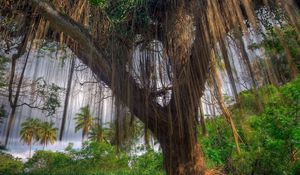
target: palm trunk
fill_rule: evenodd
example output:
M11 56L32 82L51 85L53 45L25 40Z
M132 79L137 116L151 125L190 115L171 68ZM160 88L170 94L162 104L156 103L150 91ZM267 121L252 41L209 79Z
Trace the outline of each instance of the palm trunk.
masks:
M31 141L29 146L30 146L29 154L29 158L31 158L32 146L32 141Z
M82 146L84 144L85 132L83 130L82 135Z

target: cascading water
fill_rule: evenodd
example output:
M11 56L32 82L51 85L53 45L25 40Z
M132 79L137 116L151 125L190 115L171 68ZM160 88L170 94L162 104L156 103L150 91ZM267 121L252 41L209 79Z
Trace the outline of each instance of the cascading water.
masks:
M28 64L25 73L22 91L32 95L21 96L20 104L25 102L30 104L35 94L36 86L30 84L42 78L48 84L55 84L63 89L59 92L60 107L56 110L55 114L51 116L47 116L47 112L32 108L24 105L17 108L16 119L9 139L8 150L13 152L13 154L22 157L27 157L28 146L21 143L19 135L21 123L28 118L32 117L41 119L49 122L51 121L55 123L55 127L60 128L62 120L62 116L64 108L64 102L66 95L67 82L70 72L72 54L70 50L55 52L51 52L52 46L48 45L37 51L30 53ZM67 111L65 129L62 141L58 141L53 145L48 145L45 149L62 150L70 143L73 143L75 148L81 147L81 132L75 133L75 124L74 117L79 111L81 107L89 105L93 117L100 117L104 125L113 121L113 101L111 95L111 91L97 82L91 71L76 58L74 73L72 80ZM242 68L238 58L238 52L233 46L231 49L232 66L237 68L236 77L242 79L245 84L241 85L237 84L239 92L251 87L251 84L244 74L244 68ZM205 116L209 117L219 114L210 91L210 87L207 87L202 100ZM144 51L143 52L139 46L134 53L133 73L140 82L142 76L138 73L143 66L146 59ZM154 64L157 66L162 65L166 66L160 55L162 51L159 43L153 42L154 46L158 51L153 53L157 59ZM224 94L234 97L229 86L229 81L224 71L222 71L223 89ZM156 67L155 76L165 79L163 82L167 82L167 70L161 74ZM1 125L1 140L4 140L7 122ZM25 55L20 60L18 66L17 71L19 74L22 68ZM8 99L2 97L0 103L5 105L9 112ZM162 85L157 81L156 88L167 88L171 83ZM42 145L35 143L32 150L37 150L42 149ZM160 97L156 100L162 105L168 101L163 102L164 98ZM255 58L255 53L251 53L252 60Z
M39 109L31 108L25 105L21 106L17 108L16 118L10 136L7 148L15 154L21 156L27 156L23 152L28 150L27 145L21 143L19 135L21 123L28 118L38 118L44 121L51 121L55 123L55 127L60 128L62 117L62 112L64 108L63 103L66 95L67 81L70 71L71 52L67 50L64 54L50 53L46 54L37 52L31 52L25 72L24 80L22 84L22 90L26 96L21 96L18 104L26 103L31 104L36 92L36 85L32 85L32 83L42 78L47 84L54 84L62 88L58 95L60 103L60 107L57 108L55 114L51 116L47 116L47 112ZM110 96L110 91L97 83L91 71L83 65L76 59L74 74L70 91L69 102L66 118L66 124L62 142L57 141L54 145L47 146L46 149L56 149L60 150L65 148L68 144L70 142L74 143L74 147L80 147L81 143L81 132L75 133L74 131L75 125L74 116L79 112L81 107L89 105L92 116L96 118L99 116L103 123L111 122L112 112L112 104ZM1 125L1 141L4 141L5 136L7 121ZM8 112L10 111L7 98L2 97L0 103L5 105ZM23 66L24 56L23 56L18 63L17 72L18 75ZM43 147L36 142L33 146L33 150L37 150ZM65 60L60 59L62 56L66 57ZM33 106L38 106L37 101Z
M62 149L70 142L75 143L75 147L80 147L81 141L81 133L74 133L74 117L81 107L89 104L93 117L101 116L102 123L111 122L114 114L112 98L106 98L102 100L101 96L110 96L111 92L107 89L103 90L97 82L90 70L84 66L76 59L75 74L74 72L69 98L69 102L66 119L64 134L62 142L56 142L56 144L47 148L52 149ZM69 50L65 54L53 52L48 53L47 49L51 49L50 45L43 53L33 52L30 55L28 64L25 73L24 86L21 91L30 92L26 94L34 94L35 86L26 86L26 83L36 81L41 77L49 84L53 83L60 87L66 89L70 72L71 62L69 58L74 57ZM137 47L134 53L133 64L129 70L136 72L135 79L143 88L148 90L152 88L155 90L163 89L172 86L166 71L161 76L159 71L166 67L170 63L163 63L161 62L166 61L162 58L163 50L156 53L144 53ZM17 107L16 119L9 139L8 149L13 150L17 154L22 152L28 146L20 144L19 132L21 123L27 118L32 117L36 117L48 121L54 122L56 127L60 128L62 120L62 115L64 108L63 104L66 94L62 92L59 96L62 107L58 108L56 112L53 116L47 116L47 114L37 109L33 109L26 106ZM236 68L235 79L242 80L243 84L235 84L238 92L251 88L254 85L247 79L248 75L244 76L244 65L240 63L239 52L232 47L228 47L232 44L230 40L226 38L225 43L231 59L230 64ZM214 116L221 113L216 109L212 95L210 91L206 89L202 102L204 105L204 113L208 116ZM230 97L234 96L232 90L228 85L233 83L227 77L224 70L222 74L223 93L225 93ZM149 55L156 59L151 61L152 63L154 75L142 75L141 72L147 72L146 68L149 61ZM20 97L20 101L30 103L34 97L30 95ZM252 63L257 54L261 54L261 51L255 51L251 53L248 53ZM17 72L21 73L25 55L19 61ZM168 101L162 102L165 99L159 96L156 100L160 105L165 106ZM1 138L5 136L7 122L3 124L1 130ZM8 100L2 97L1 102L7 106ZM256 34L251 35L251 31L247 39L255 39ZM172 91L170 90L163 96L171 96ZM151 46L154 48L161 50L163 46ZM35 143L34 150L42 147ZM67 59L58 59L55 57L67 57ZM246 48L250 45L246 43ZM242 42L249 43L249 41L244 41ZM161 68L157 66L162 64ZM161 82L165 82L164 86ZM242 81L236 81L236 83Z

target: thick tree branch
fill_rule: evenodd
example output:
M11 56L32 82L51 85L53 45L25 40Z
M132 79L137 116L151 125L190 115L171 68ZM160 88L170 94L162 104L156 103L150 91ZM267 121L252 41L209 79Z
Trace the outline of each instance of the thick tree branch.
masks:
M46 1L40 0L30 0L33 6L37 8L39 13L45 18L50 21L52 27L57 30L61 31L68 35L75 41L79 44L79 48L76 49L72 48L75 53L81 61L85 64L96 74L98 78L110 87L112 87L112 80L111 82L112 73L111 64L109 60L102 51L103 49L99 48L99 44L93 40L92 36L91 36L86 29L76 22L69 17L62 14L49 5ZM145 101L147 101L147 96L143 89L140 88L133 78L128 72L124 72L127 79L123 81L117 82L119 87L128 89L129 95L125 96L118 91L114 92L115 96L121 100L140 120L146 123L152 131L157 130L156 126L163 126L167 123L164 119L158 116L165 116L164 114L166 111L161 107L153 100L146 105ZM135 104L125 104L129 102ZM145 109L148 109L146 114Z

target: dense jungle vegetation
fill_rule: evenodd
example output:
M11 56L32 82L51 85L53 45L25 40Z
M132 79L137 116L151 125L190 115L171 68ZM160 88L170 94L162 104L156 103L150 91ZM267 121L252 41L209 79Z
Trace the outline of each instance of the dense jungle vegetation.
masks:
M299 158L300 142L300 124L299 120L300 110L300 78L299 78L278 88L271 85L265 86L257 90L251 90L240 93L241 102L242 108L230 107L236 122L241 140L241 154L236 153L234 143L230 129L223 117L219 117L206 119L207 135L200 134L199 141L203 147L208 167L217 169L227 173L240 175L247 174L270 174L279 175L284 174L295 175L300 173L300 162ZM42 151L37 151L28 161L24 163L20 160L2 152L0 156L0 174L14 175L17 174L31 174L35 175L46 174L56 175L61 174L87 174L104 175L108 174L117 175L136 175L140 174L147 175L164 174L162 154L153 150L144 148L138 148L146 151L142 156L131 156L122 151L117 151L116 147L108 143L93 141L86 142L81 150L74 150L71 145L66 148L64 152ZM257 113L257 100L254 93L258 93L263 105L263 111ZM201 127L198 132L201 133Z
M0 0L0 175L224 175L300 175L300 31L299 2L292 0L227 0L221 1L205 0L19 0ZM18 158L11 147L17 145L26 146L26 158ZM70 143L67 147L59 149L49 147L61 143ZM80 147L69 141L69 136L78 140Z

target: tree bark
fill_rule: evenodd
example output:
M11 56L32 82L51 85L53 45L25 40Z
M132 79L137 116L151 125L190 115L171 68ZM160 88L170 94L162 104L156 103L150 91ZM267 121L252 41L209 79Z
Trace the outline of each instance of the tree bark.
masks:
M237 153L240 154L239 137L237 130L230 111L226 106L224 101L224 97L222 95L222 88L220 74L219 70L217 69L215 60L213 57L211 69L212 69L212 74L214 82L216 95L215 96L217 100L219 106L226 121L230 125L234 139Z
M200 121L201 128L202 130L202 134L203 136L207 136L208 134L206 127L205 120L205 116L203 108L203 106L202 102L200 102L199 107Z
M62 141L62 139L64 132L65 126L67 115L67 113L69 102L70 93L71 89L73 76L75 65L75 59L73 56L71 59L71 65L68 78L66 94L65 98L64 107L62 118L62 121L60 131L59 140Z
M166 107L160 106L154 99L149 99L148 92L137 84L134 78L127 71L121 72L123 77L127 77L116 82L112 82L113 72L111 62L108 58L103 49L82 26L75 22L71 19L52 8L47 2L39 0L30 0L30 2L38 8L41 15L50 21L53 28L64 32L70 36L73 40L80 44L78 49L71 48L83 63L87 65L96 75L100 80L113 89L114 95L120 99L130 110L137 117L157 136L163 150L165 167L168 175L179 175L183 174L196 175L200 175L205 173L204 158L197 140L197 134L195 118L197 108L201 97L208 71L209 66L209 45L206 37L200 37L204 36L203 32L207 32L207 28L203 28L202 23L197 24L193 23L195 18L201 16L193 16L191 13L192 4L183 0L178 1L174 4L184 4L184 8L170 7L168 16L171 20L165 23L171 28L168 33L164 44L168 43L167 50L170 58L174 61L173 70L175 75L176 81L181 83L177 87L173 88L173 96L170 104ZM195 25L197 26L197 32L194 44L192 39ZM123 91L114 91L114 89L126 89ZM188 30L185 30L184 24L187 24ZM177 37L181 37L185 40L183 42ZM171 27L175 24L175 28ZM175 30L179 32L171 32ZM134 105L130 104L134 101ZM194 0L191 3L197 2ZM124 91L128 93L123 94Z
M199 144L195 140L192 142L186 139L190 136L181 137L182 133L179 133L174 127L174 131L171 136L165 135L158 135L158 139L160 143L163 152L164 158L164 163L166 171L168 175L201 175L205 174L205 169L204 156L202 152ZM189 145L193 145L193 147L187 146Z
M32 145L32 141L31 140L29 147L30 145L29 154L29 158L31 158Z
M237 104L238 104L239 106L240 102L237 89L236 87L235 80L233 74L232 68L229 58L228 52L225 41L223 40L225 39L221 39L220 42L221 42L220 44L221 50L223 57L223 58L225 65L226 71L229 78L231 88Z
M23 67L22 70L18 83L16 91L16 93L13 100L11 104L11 111L9 116L5 140L4 146L7 147L9 138L10 136L10 132L13 126L15 120L16 114L16 110L18 106L17 105L19 98L22 85L24 76L28 61L30 53L30 48L25 59L25 62ZM12 72L15 72L15 64L17 63L14 63L14 67L12 67ZM9 98L12 99L12 93L11 93ZM13 59L13 61L17 61L15 60ZM15 77L11 77L12 79ZM12 88L10 91L12 92ZM13 79L12 82L10 83L13 83ZM10 87L12 86L11 84ZM27 42L26 43L27 45ZM30 46L31 48L31 45Z
M235 37L234 35L235 39L236 45L239 49L241 56L241 57L243 60L248 70L248 72L251 78L252 84L252 85L255 89L257 88L257 84L255 79L255 75L251 65L250 59L246 50L246 49L243 39L242 31L237 31Z

